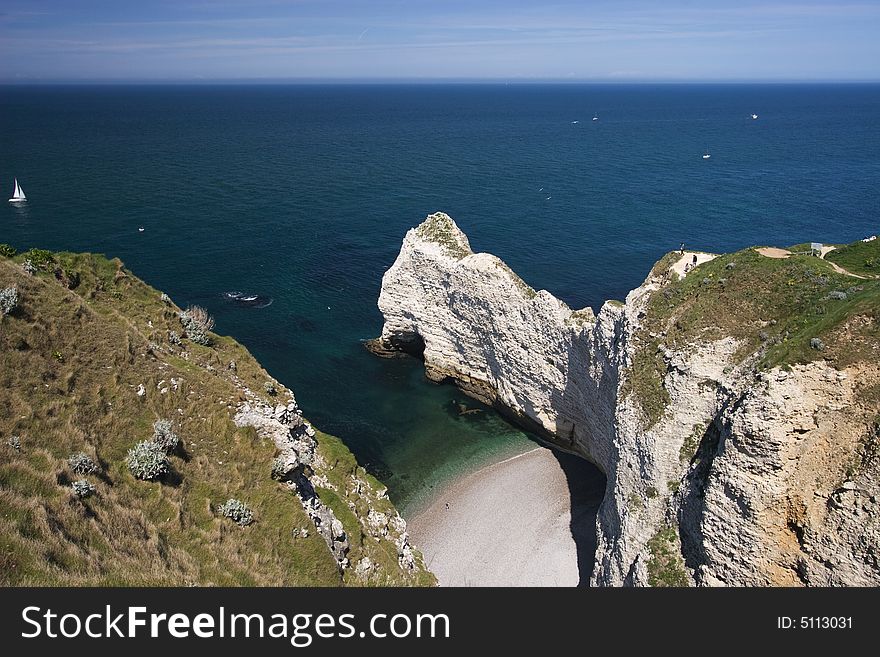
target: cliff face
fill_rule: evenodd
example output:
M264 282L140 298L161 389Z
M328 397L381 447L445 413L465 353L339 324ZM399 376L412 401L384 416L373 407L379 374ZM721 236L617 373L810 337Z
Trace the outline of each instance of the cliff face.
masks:
M386 320L375 350L403 350L423 355L427 377L435 381L448 381L515 418L561 448L587 457L607 475L607 490L597 521L598 547L592 581L599 585L681 585L872 584L880 583L877 460L877 339L873 288L851 291L862 303L830 325L822 305L823 353L806 348L792 357L791 339L801 319L792 314L819 302L790 293L794 264L769 264L751 251L702 264L682 281L672 268L677 256L660 261L643 284L628 295L625 303L606 302L596 317L590 309L574 311L546 291L534 291L494 255L472 252L466 237L446 214L436 213L406 235L399 256L384 276L378 305ZM803 262L805 286L827 305L826 289L840 282L813 262ZM738 312L770 313L774 303L756 297L755 281L779 281L779 322L769 317L737 317ZM836 347L854 338L862 344L856 357L834 359ZM726 315L711 305L721 299Z
M410 545L405 525L380 483L365 472L339 440L315 430L302 414L292 392L269 376L246 349L230 338L206 333L202 344L185 336L180 307L126 271L121 262L93 255L34 251L11 258L9 247L0 251L0 295L4 301L0 329L0 585L252 585L431 584L434 580ZM166 420L183 442L168 455L169 472L153 481L138 481L126 465L128 449L150 437L155 420ZM232 497L252 510L254 522L242 527L223 515L220 507ZM67 458L82 452L92 465L75 470ZM91 494L79 496L72 482L87 481Z

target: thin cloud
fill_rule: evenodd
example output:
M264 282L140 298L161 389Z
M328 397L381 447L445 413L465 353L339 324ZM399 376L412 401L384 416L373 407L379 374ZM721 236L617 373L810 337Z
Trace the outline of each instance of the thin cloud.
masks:
M75 71L81 73L138 70L149 76L178 75L195 61L203 72L221 77L235 71L263 71L263 64L280 67L286 62L307 76L332 70L356 75L368 69L372 76L440 74L450 77L509 76L521 73L525 61L536 71L570 72L580 66L595 66L597 76L630 77L657 74L732 76L764 75L771 69L792 78L820 71L827 78L834 74L880 77L880 51L875 34L880 24L880 3L784 2L750 6L747 0L729 0L718 7L675 0L662 3L630 2L532 4L514 0L490 8L486 3L450 0L445 3L338 0L332 3L316 0L208 0L182 5L171 0L124 3L91 6L91 13L62 0L34 0L35 10L48 9L55 13L9 9L0 18L0 72Z
M125 53L162 50L174 51L215 50L222 49L257 53L267 51L276 54L287 52L367 50L394 51L420 49L444 49L485 47L490 48L581 44L647 40L665 41L722 40L750 36L770 36L779 31L770 29L745 31L735 30L616 32L564 30L505 38L457 39L434 38L393 42L364 43L359 39L354 44L340 36L308 36L233 38L195 38L131 41L127 40L9 39L0 45L0 50L28 50L35 51L56 50L67 53Z

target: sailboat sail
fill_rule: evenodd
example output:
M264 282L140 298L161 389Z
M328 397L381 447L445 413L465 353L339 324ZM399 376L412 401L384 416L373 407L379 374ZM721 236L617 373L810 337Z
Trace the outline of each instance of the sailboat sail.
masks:
M14 190L12 198L9 199L10 202L26 201L26 197L23 191L16 178L14 181Z

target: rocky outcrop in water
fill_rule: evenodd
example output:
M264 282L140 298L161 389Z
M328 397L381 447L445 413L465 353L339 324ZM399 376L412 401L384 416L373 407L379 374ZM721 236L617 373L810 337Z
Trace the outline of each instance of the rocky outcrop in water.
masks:
M607 489L597 520L598 548L591 582L598 585L863 585L880 583L880 527L878 520L877 400L864 392L880 382L876 362L852 362L839 370L824 360L762 369L757 364L760 353L743 356L743 338L713 330L678 347L665 345L665 332L649 332L651 301L656 294L669 294L672 261L658 263L646 281L621 302L606 302L596 316L590 309L573 310L547 291L535 291L494 255L472 252L467 237L446 214L436 213L407 233L397 259L384 276L378 305L385 318L383 332L370 347L382 356L400 350L423 357L428 379L453 382L467 393L507 414L555 445L591 460L607 475ZM658 369L660 386L656 392L642 384L645 362ZM660 396L660 411L648 412L650 395Z

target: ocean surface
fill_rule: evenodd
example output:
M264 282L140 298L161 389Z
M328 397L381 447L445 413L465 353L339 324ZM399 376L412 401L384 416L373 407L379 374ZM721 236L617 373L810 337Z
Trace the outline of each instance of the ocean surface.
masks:
M340 436L366 466L389 485L392 498L407 514L415 511L450 477L531 447L528 437L487 410L461 416L459 407L481 408L451 387L428 384L415 360L381 360L364 351L361 341L379 334L382 320L376 306L382 274L395 259L403 234L431 211L446 210L468 234L474 249L495 252L534 287L547 289L575 307L598 306L607 298L624 298L662 254L680 245L721 252L756 244L788 245L806 241L849 242L880 231L880 85L506 85L0 87L0 188L11 195L15 175L30 199L24 207L0 206L0 241L16 246L99 252L122 258L131 270L182 305L204 304L217 319L217 331L241 340L273 375L293 389L307 416L323 430ZM255 303L244 303L225 294L261 295Z

